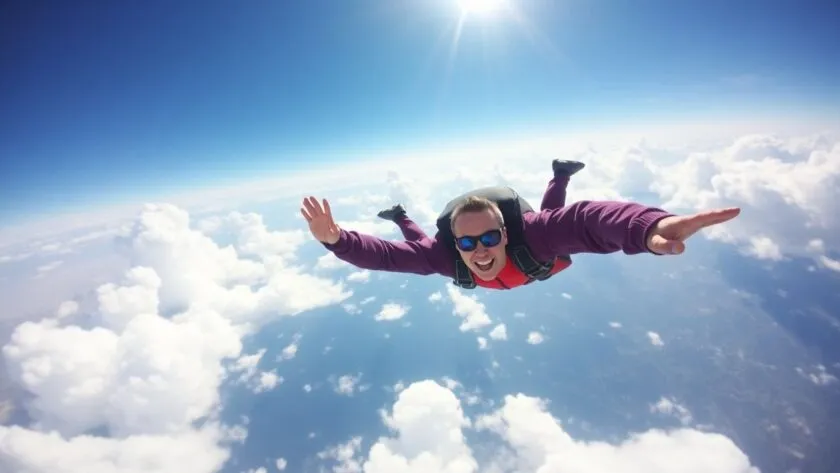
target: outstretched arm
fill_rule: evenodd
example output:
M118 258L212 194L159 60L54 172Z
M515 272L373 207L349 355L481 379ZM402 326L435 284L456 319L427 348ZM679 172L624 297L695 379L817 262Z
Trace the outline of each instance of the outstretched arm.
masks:
M649 232L657 222L672 215L663 210L635 203L612 201L580 201L562 208L540 212L533 220L528 231L533 233L538 245L554 255L569 255L577 253L609 253L621 251L627 254L650 252L646 244Z
M340 229L333 219L329 202L325 199L321 202L311 196L304 199L301 213L306 220L313 236L340 259L361 268L374 270L409 273L425 275L436 273L451 276L454 272L454 259L450 258L448 250L436 239L424 239L420 241L389 241L370 235Z
M561 209L541 212L530 220L528 238L553 255L567 255L577 253L608 253L622 251L626 254L650 253L657 254L681 254L685 248L684 241L701 229L726 222L739 215L740 209L734 207L711 210L685 216L677 216L658 208L645 206L637 203L612 201L581 201Z
M361 268L365 269L426 275L436 273L451 276L452 272L452 259L447 257L447 250L435 239L426 239L419 241L395 241L385 240L374 236L341 229L338 241L334 244L322 243L326 248L331 251L340 259Z

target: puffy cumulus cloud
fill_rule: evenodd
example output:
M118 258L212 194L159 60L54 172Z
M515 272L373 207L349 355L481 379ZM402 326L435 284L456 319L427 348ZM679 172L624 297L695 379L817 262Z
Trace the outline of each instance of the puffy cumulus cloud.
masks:
M113 329L100 326L87 329L74 325L60 325L55 318L25 323L18 327L3 350L11 377L33 396L26 407L34 423L29 427L0 427L0 464L10 466L9 471L144 471L179 471L186 454L204 456L195 471L215 471L227 457L219 427L211 423L195 428L193 423L211 418L218 401L223 359L236 356L241 348L239 335L226 319L211 311L184 313L178 320L166 319L155 313L141 312ZM87 434L97 428L105 428L110 437L99 437ZM44 456L43 451L51 451L54 455Z
M505 324L498 324L489 334L490 338L496 340L507 340L507 330Z
M354 282L365 283L370 280L371 272L370 270L362 270L353 272L347 276L347 281Z
M617 443L577 440L564 430L562 424L547 410L547 401L523 394L507 395L498 409L471 419L466 416L458 398L450 388L430 380L414 382L398 392L397 398L390 412L382 412L383 422L394 435L377 438L368 449L362 449L362 437L352 437L348 442L325 449L318 457L334 461L332 471L367 473L475 473L479 472L508 473L527 471L546 473L583 473L607 471L618 473L696 472L743 473L758 473L758 469L751 465L749 459L731 440L723 435L684 428L673 430L652 430L632 434L625 440ZM466 433L469 429L489 433L491 437L474 437L488 440L490 444L475 446L468 443Z
M366 458L359 458L361 446L359 437L352 438L350 443L328 450L332 452L338 451L343 454L330 456L340 462L339 468L357 466L354 470L343 469L335 471L356 471L368 473L437 472L465 473L477 471L478 465L466 443L462 428L471 426L463 412L459 400L452 391L430 380L411 384L400 392L391 412L382 414L385 425L396 432L395 437L381 438L371 446Z
M651 344L655 346L664 346L664 342L661 337L658 333L652 331L648 331L646 334Z
M221 247L205 233L191 226L188 213L172 205L149 205L118 242L133 264L121 281L99 285L94 292L96 305L84 311L76 301L63 302L46 318L17 325L3 351L10 378L30 394L24 406L32 422L29 426L0 426L0 470L32 473L76 471L177 472L189 461L193 472L217 472L229 456L227 443L244 440L245 428L218 424L220 385L230 373L258 393L275 387L284 380L273 371L261 372L257 368L265 350L242 356L242 337L274 318L295 315L313 308L340 303L351 295L340 283L306 274L294 265L295 252L305 240L298 232L267 232L258 215L234 213L203 226L217 232L232 228L233 244Z
M543 342L544 338L543 334L537 331L530 331L527 337L527 343L535 345Z
M241 231L237 245L219 246L209 236L191 227L188 212L171 205L148 205L134 226L123 246L129 249L132 264L153 267L164 282L160 291L161 311L178 310L191 305L201 305L224 313L234 321L259 323L279 315L295 315L309 309L341 302L352 294L340 283L314 276L291 264L293 253L304 241L298 232L267 232L260 218L234 213L225 220ZM246 259L240 255L253 256Z
M320 270L333 270L348 267L350 267L349 263L339 259L333 252L328 252L318 258L316 262L315 269Z
M79 305L77 301L68 300L70 301L65 301L60 304L55 314L56 317L60 319L69 316L73 315L77 313L79 309Z
M359 384L362 374L360 373L354 375L347 374L336 378L332 375L329 379L329 381L333 386L333 390L337 393L342 395L351 396L356 392L362 392L366 391L370 388L370 384L360 385Z
M240 373L236 383L246 385L256 394L271 390L284 381L283 377L278 375L274 370L268 371L259 371L258 367L259 363L267 349L261 349L257 352L250 355L243 355L238 358L233 365L228 367L229 373Z
M202 233L210 235L222 233L234 241L238 254L243 255L258 256L264 259L277 258L294 259L296 252L301 245L311 238L308 233L301 229L281 232L272 232L267 229L261 215L254 213L243 213L235 211L223 216L214 216L198 222L197 227Z
M473 295L466 295L453 285L446 285L447 292L453 305L453 314L464 319L459 328L462 331L477 330L490 324L491 321L483 303L479 302L477 296Z
M587 442L574 439L548 411L545 400L521 394L506 396L502 408L475 421L477 428L494 432L504 439L509 450L493 460L494 471L578 472L582 473L606 471L617 472L699 472L759 473L758 469L750 464L749 458L728 438L722 435L689 429L682 429L670 431L654 430L634 434L619 444L596 441Z
M140 434L121 439L84 435L67 438L55 432L40 432L17 426L0 426L0 471L13 473L22 472L76 473L81 472L132 472L178 473L184 471L184 465L190 465L190 471L201 472L218 472L230 456L226 445L234 440L216 425L208 425L200 429L183 431L166 436Z
M281 354L277 356L277 361L287 360L291 359L295 357L297 353L302 335L301 333L294 334L290 343L281 350Z
M424 177L423 181L403 176L395 171L389 171L386 180L390 199L394 203L401 203L414 220L421 225L433 226L439 216L441 209L436 207L437 202L432 199L433 187L432 180Z
M671 398L661 397L656 403L650 406L651 412L657 412L659 413L673 416L679 420L682 425L689 425L693 420L692 415L689 409Z
M410 310L410 306L396 303L385 303L380 310L374 317L376 321L391 321L400 319Z
M840 140L826 135L793 137L754 134L739 137L722 148L710 148L690 153L679 161L656 167L649 187L665 199L663 206L697 210L740 205L744 210L735 222L705 231L708 237L738 245L744 253L762 259L779 260L787 256L812 257L829 269L836 260L824 252L840 253L840 146ZM811 242L816 239L822 243L815 248Z

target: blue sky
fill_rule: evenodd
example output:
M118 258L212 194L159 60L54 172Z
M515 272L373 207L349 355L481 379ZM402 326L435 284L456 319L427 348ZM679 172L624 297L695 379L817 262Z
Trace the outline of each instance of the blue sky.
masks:
M122 199L159 194L306 166L306 160L341 161L344 153L361 154L499 134L566 129L645 119L838 110L840 62L835 52L840 36L834 21L840 8L830 2L690 2L586 0L513 2L523 21L504 15L483 19L467 17L452 53L460 12L454 0L344 1L302 2L159 2L92 4L5 2L0 15L0 58L5 72L0 79L0 173L3 177L0 216L6 223Z

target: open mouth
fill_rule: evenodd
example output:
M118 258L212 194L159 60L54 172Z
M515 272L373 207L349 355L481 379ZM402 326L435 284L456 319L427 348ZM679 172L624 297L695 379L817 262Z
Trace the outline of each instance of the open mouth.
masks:
M474 262L477 268L481 270L482 271L487 271L491 269L494 261L494 259L490 258L492 259L486 260L476 261Z

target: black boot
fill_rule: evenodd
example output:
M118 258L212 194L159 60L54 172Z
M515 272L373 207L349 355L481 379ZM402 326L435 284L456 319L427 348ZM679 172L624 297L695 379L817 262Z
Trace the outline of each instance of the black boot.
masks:
M395 221L398 217L406 215L406 211L401 204L396 204L396 205L388 209L383 210L378 213L377 216L382 219L391 221Z
M554 159L552 163L552 167L555 177L568 177L573 175L585 167L584 163L576 161Z

